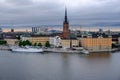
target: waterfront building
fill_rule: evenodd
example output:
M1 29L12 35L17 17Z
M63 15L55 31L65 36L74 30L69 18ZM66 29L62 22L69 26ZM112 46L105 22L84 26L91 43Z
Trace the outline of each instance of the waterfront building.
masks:
M89 50L90 51L110 51L112 47L112 37L104 34L99 34L95 33L97 34L93 34L85 36L82 37L80 42L81 42L82 47L84 47L84 48Z
M28 40L33 44L38 43L36 44L41 43L43 45L45 45L46 42L49 41L49 36L22 36L21 39L23 41Z
M20 40L23 41L30 40L28 41L32 42L32 37L30 36L20 36Z
M42 43L40 44L45 45L46 42L49 41L49 36L39 36L41 37L37 36L39 37L32 37L32 44L37 43Z
M79 40L77 39L62 39L61 42L61 46L64 48L70 48L75 47L79 47Z
M60 47L61 45L61 38L58 36L54 36L56 37L50 37L50 40L49 41L52 46L56 47Z
M77 39L73 39L71 43L71 46L74 47L79 47L80 41Z
M70 41L71 43L70 39L62 39L61 42L61 46L66 49L66 48L70 48Z
M4 39L7 43L9 45L17 45L19 42L19 40L17 39Z

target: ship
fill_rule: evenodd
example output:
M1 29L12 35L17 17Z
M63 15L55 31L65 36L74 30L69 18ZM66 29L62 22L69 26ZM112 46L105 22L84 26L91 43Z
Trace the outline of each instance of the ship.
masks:
M11 51L16 52L25 52L36 53L43 52L43 49L42 48L38 48L25 46L26 47L13 47L12 46Z

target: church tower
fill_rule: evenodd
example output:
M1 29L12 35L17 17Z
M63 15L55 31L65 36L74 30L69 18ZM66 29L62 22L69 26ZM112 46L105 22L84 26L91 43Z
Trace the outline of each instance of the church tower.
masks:
M65 7L65 16L63 24L63 38L65 39L69 39L70 37L69 24L67 16L67 9Z

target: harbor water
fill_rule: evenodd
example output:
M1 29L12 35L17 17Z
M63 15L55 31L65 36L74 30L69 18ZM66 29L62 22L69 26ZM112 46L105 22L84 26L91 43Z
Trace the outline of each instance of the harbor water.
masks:
M120 52L108 53L93 53L89 55L77 54L56 53L19 53L8 51L0 51L0 80L120 80L120 62L119 64L120 58Z

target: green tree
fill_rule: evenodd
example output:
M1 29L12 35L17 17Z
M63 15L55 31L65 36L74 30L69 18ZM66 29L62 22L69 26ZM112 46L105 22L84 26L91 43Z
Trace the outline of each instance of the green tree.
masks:
M25 44L31 46L32 45L30 41L28 39L27 41L26 39Z
M37 42L36 44L35 42L33 46L37 46Z
M40 43L37 44L39 45L37 46L42 47L42 44Z
M0 45L7 44L7 41L1 40L0 43Z
M50 44L48 40L45 44L45 47L50 47Z
M19 41L19 46L22 46L22 41Z
M19 46L26 46L27 45L31 46L33 44L28 40L24 41L20 41L19 43Z

